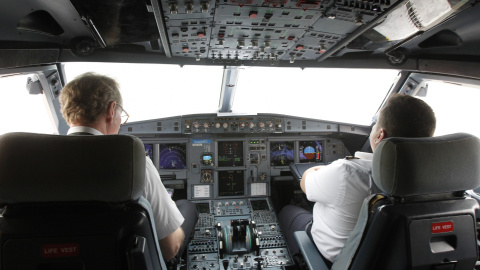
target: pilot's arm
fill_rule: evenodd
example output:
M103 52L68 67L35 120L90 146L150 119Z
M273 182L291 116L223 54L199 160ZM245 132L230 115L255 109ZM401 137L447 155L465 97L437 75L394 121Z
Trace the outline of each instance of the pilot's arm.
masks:
M185 236L181 226L185 220L174 202L170 197L161 181L160 177L150 158L146 157L146 176L144 197L149 201L152 208L152 213L154 217L155 227L163 257L166 260L172 259L176 255L180 248L183 240Z
M310 173L314 172L320 169L326 165L318 165L320 166L315 166L310 168L306 170L302 176L301 180L300 181L300 186L303 192L306 193L305 186L305 182L306 176Z
M178 229L173 232L169 235L159 241L163 257L165 260L169 260L175 257L179 250L185 236L183 231L181 227L178 228Z
M305 171L302 177L300 184L302 189L305 193L308 200L314 202L329 204L335 202L341 192L345 190L345 181L342 180L348 177L348 171L343 161L337 161L327 165L322 165L313 167Z

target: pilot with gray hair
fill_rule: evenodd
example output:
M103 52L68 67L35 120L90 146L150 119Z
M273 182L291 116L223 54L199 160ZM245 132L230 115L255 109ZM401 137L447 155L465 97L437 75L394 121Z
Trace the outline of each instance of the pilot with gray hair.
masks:
M118 83L110 77L93 73L86 73L77 77L66 85L60 93L61 113L70 127L67 135L101 135L118 134L120 126L128 121L128 115L123 108L123 102ZM166 261L181 256L194 230L195 224L198 218L198 213L194 204L186 200L173 201L167 192L151 159L147 155L146 160L146 177L143 195L151 204L157 234L163 257Z

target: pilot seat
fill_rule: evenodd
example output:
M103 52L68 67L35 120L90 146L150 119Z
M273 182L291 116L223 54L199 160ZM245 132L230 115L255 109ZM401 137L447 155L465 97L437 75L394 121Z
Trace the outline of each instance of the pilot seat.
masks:
M358 221L345 246L330 269L436 269L449 270L474 269L478 256L476 219L475 212L478 208L478 202L464 192L480 186L480 141L476 136L460 133L430 138L389 138L382 141L375 149L372 166L373 183L381 190L382 194L375 194L365 199ZM305 231L294 233L306 262L311 269L328 269L315 246Z
M44 269L166 269L157 240L154 221L149 203L141 196L144 188L145 174L145 153L144 146L140 139L127 135L83 136L68 136L22 133L8 133L0 137L0 203L4 210L0 218L0 269Z

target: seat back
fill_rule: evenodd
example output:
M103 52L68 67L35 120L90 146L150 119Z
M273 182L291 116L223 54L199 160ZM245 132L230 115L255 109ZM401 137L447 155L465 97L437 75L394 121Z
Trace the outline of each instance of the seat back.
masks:
M333 265L332 269L473 269L478 256L475 215L475 211L478 207L477 201L465 195L465 190L474 189L480 185L480 143L478 138L467 134L455 134L434 138L390 138L381 142L375 151L372 166L373 180L377 187L384 192L384 197L372 196L365 200L359 219L343 250Z
M0 269L166 269L159 248L149 203L142 196L145 178L145 153L143 143L136 137L125 135L86 136L67 136L21 133L9 133L0 137L0 205L4 207L3 215L0 216Z

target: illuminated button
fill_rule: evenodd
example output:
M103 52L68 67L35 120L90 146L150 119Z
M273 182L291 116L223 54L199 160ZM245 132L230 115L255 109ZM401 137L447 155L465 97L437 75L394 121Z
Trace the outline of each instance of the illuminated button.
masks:
M204 33L200 32L201 33L197 33L197 37L202 38L205 36Z
M184 47L182 48L183 52L188 52L189 51L188 47Z
M223 38L224 37L224 33L219 33L218 36L219 38Z
M296 37L293 36L290 36L286 39L291 40L292 40Z
M321 45L318 51L319 53L323 53L327 50L326 49L325 45Z
M249 16L249 18L253 19L257 18L258 12L256 11L250 11Z
M296 50L302 50L304 48L303 45L298 45L296 48Z

